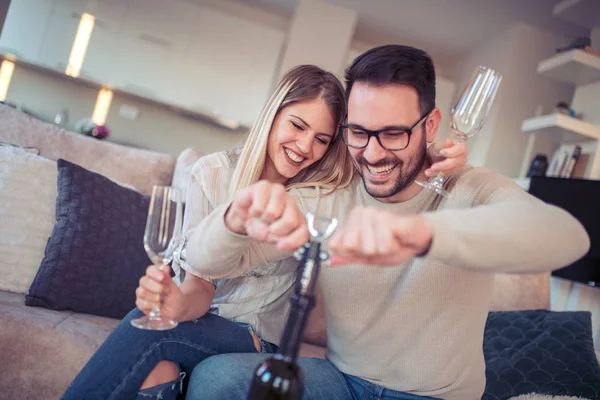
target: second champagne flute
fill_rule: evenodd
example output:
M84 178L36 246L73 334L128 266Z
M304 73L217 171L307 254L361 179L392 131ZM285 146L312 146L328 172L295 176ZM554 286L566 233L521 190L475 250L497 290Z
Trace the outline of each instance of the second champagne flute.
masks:
M491 107L502 79L501 75L491 68L479 66L474 71L468 84L462 93L451 112L451 130L453 139L456 143L463 142L478 132L483 125ZM420 185L437 193L445 197L449 197L449 193L444 189L444 177L440 172L436 177L430 178L427 182L415 181Z
M182 227L182 192L174 187L154 186L150 203L144 237L144 247L152 263L161 269L168 268L168 264L172 261L180 243ZM151 309L149 315L132 320L131 324L135 327L148 330L165 330L177 327L177 322L165 319L160 315L160 308Z

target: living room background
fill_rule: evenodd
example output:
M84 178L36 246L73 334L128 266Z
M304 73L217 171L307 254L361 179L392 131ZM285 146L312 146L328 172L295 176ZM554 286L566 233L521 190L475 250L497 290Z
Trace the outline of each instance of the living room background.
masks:
M5 368L0 375L0 397L29 400L58 398L123 316L135 305L135 288L150 262L142 244L151 191L156 184L187 191L191 170L203 156L239 144L279 78L288 68L300 64L315 64L343 78L345 68L362 52L383 44L404 44L424 49L432 56L437 72L437 104L443 115L437 139L450 137L450 118L452 106L478 64L490 67L503 74L503 82L483 129L469 141L468 164L487 167L511 178L532 195L566 209L584 224L591 238L592 248L580 264L541 274L495 274L490 309L499 328L489 340L493 363L503 370L504 356L520 355L511 361L527 369L530 354L500 343L511 335L512 345L531 346L531 333L554 336L544 325L556 315L573 315L565 326L555 324L557 340L543 342L549 350L567 348L575 361L562 376L571 379L573 369L584 374L600 366L600 274L599 213L595 213L600 177L600 0L39 0L0 0L0 355ZM302 344L303 356L324 357L327 338L323 300L319 299ZM577 175L547 174L559 161L574 161L576 142L581 151ZM499 391L505 390L492 379L519 378L508 369L500 374L492 367L488 382ZM509 329L514 318L538 322ZM545 154L548 162L542 174L538 157ZM557 363L540 361L534 368L554 367Z
M86 68L86 59L90 57L112 59L113 50L112 46L94 47L95 34L104 35L103 20L99 18L92 32L89 45L80 76L76 79L66 79L66 75L51 73L58 71L64 72L64 65L76 31L76 22L85 7L99 7L103 2L51 0L14 0L4 32L0 37L0 57L16 54L18 60L28 61L15 67L5 101L30 111L47 121L53 121L55 114L68 111L63 126L73 131L76 122L91 115L99 88L105 86L117 88L105 122L112 132L108 139L128 145L169 153L175 156L187 146L201 147L206 152L221 150L239 142L256 115L273 83L281 75L286 49L282 45L294 15L286 15L242 2L201 0L175 3L200 13L213 12L226 20L230 17L233 24L242 18L250 24L261 27L281 41L280 45L270 46L267 50L257 47L262 53L253 58L264 57L264 50L272 53L257 68L267 66L271 73L260 80L248 75L243 85L237 80L230 82L239 70L224 67L224 57L215 55L214 50L221 48L223 52L232 52L231 37L213 35L210 39L212 51L203 54L204 64L192 71L193 63L187 65L187 76L172 66L165 65L160 76L168 82L177 81L177 91L187 87L194 77L206 75L203 79L217 82L211 87L202 82L196 87L205 87L205 91L188 91L186 102L176 99L177 93L164 95L147 80L145 85L129 83L134 72L124 70L125 77L111 81L109 73L106 79L98 78L97 70L118 69L118 64L105 61L101 64ZM438 103L444 114L442 135L449 135L448 116L455 91L455 82L438 64ZM345 67L362 51L377 44L366 42L350 37L350 42L343 50L343 60L334 70L341 79ZM64 28L58 33L52 33L52 24L66 24L56 16L56 7L65 14L69 11L68 29ZM29 38L16 33L34 15L36 24ZM136 120L121 117L119 112L122 104L137 108ZM211 121L211 117L221 118L242 125L238 130ZM41 50L51 39L64 41L61 46L54 44L56 54ZM246 96L251 96L229 110L218 110ZM128 8L121 6L115 13L122 19ZM161 64L164 59L156 59L155 64ZM235 96L236 90L245 95ZM145 2L151 11L152 3ZM220 97L211 105L212 98ZM220 87L229 90L221 93ZM53 38L44 37L51 34Z
M438 72L437 102L445 117L438 137L449 137L449 115L452 104L477 64L489 66L504 74L504 82L485 127L469 144L471 165L484 166L513 178L525 176L535 153L553 154L557 143L540 135L528 152L530 136L521 132L524 119L553 113L557 102L573 99L575 86L538 74L538 64L579 36L591 36L599 47L600 25L581 24L553 15L553 9L560 1L492 1L454 0L450 6L433 0L396 2L357 0L349 1L291 0L172 0L167 8L165 0L15 0L1 3L0 18L8 10L0 40L0 58L16 64L4 102L29 111L50 123L60 113L62 126L73 131L77 122L92 115L99 90L105 86L115 92L105 121L112 133L106 140L176 156L189 146L207 154L239 143L284 68L300 62L314 62L342 76L344 68L362 51L377 45L393 42L419 46L431 53ZM64 73L82 14L97 12L96 21L79 77L67 77ZM565 307L599 308L600 296L595 289L581 285L566 288L560 281L552 280L556 287L554 299ZM599 110L598 82L586 88L586 108ZM142 50L124 64L118 61L139 44ZM595 334L600 336L600 320L594 319ZM593 156L596 144L588 152Z

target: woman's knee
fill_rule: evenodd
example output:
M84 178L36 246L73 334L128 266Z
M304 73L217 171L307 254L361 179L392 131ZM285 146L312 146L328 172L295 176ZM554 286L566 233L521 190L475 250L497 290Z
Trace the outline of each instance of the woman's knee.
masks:
M179 378L179 367L174 363L170 361L159 361L150 373L142 384L139 390L143 390L152 387L160 385L164 383L171 382Z

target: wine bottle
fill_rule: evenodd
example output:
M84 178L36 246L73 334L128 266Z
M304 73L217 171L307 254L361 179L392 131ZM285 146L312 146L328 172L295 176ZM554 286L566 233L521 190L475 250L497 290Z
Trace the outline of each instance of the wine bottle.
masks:
M302 371L297 363L297 359L305 326L315 301L314 293L319 270L322 262L327 262L329 254L321 249L322 242L331 235L337 226L337 219L316 218L309 212L307 219L310 236L310 241L295 253L295 257L300 260L298 275L290 301L291 305L290 311L277 353L264 361L256 368L248 396L248 400L299 400L302 396L304 384ZM321 232L315 228L316 221L327 222L325 229Z

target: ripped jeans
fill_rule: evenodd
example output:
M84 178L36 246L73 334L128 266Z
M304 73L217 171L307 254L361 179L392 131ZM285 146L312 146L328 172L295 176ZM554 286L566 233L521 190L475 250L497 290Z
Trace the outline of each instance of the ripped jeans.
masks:
M169 398L175 398L182 387L182 380L185 375L189 376L196 365L206 358L216 354L237 353L257 353L251 328L246 324L237 323L209 313L197 320L180 323L175 329L160 331L141 330L131 326L130 320L144 315L138 309L134 309L124 318L82 369L61 398L65 400L97 399L102 400ZM181 373L178 380L140 391L140 387L148 375L158 362L163 360L171 361L178 365ZM274 353L277 349L275 345L259 339L262 353Z

